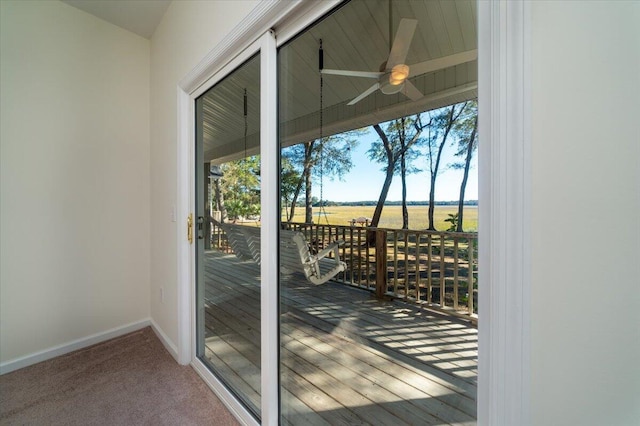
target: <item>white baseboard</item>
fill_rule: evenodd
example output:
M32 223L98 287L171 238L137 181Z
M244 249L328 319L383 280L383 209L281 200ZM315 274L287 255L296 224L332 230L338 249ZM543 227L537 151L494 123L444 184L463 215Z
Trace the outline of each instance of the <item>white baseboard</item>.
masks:
M0 364L0 375L4 374L44 361L93 345L142 329L153 324L150 318L139 321L98 333L41 351L12 360Z
M150 319L150 324L152 329L167 350L179 364L179 359L178 352L177 348L170 338L169 339L160 326L152 319Z

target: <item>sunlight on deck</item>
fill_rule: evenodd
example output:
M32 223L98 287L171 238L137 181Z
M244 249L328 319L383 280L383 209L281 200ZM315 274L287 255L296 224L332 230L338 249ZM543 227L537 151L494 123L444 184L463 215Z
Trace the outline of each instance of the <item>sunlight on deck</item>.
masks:
M295 275L281 283L281 378L283 406L283 424L475 424L476 410L477 349L477 330L468 324L401 302L375 299L372 293L332 282L319 286L311 286L303 278ZM216 288L206 288L206 356L218 371L246 395L247 403L257 408L260 404L259 295L258 266L250 261L241 261L234 256L213 251L206 254L205 274L216 283Z

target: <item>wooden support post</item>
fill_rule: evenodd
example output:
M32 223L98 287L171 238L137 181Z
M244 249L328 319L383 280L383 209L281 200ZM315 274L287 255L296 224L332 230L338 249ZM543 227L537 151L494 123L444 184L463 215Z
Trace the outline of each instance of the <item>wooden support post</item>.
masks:
M460 261L458 253L459 243L458 237L454 235L454 277L453 300L453 306L454 310L458 311L458 296L459 296L458 292L459 280L458 276L459 266L459 261Z
M361 229L358 229L357 232L358 241L357 252L357 281L358 287L361 287L362 281L362 234Z
M428 233L427 236L427 247L428 251L427 260L427 293L426 300L429 305L432 303L432 288L433 284L432 279L432 261L433 257L432 242L432 234Z
M354 235L353 228L352 226L349 230L349 234L350 236L349 241L350 251L349 264L350 282L352 285L355 283L354 274L354 266L355 268L354 259Z
M404 300L407 301L408 299L410 282L409 279L409 266L408 235L408 231L403 229L404 256L404 268L405 272L404 277Z
M365 282L366 288L370 288L371 279L370 274L370 244L367 242L365 250L366 261L365 268L365 273L366 277ZM367 232L366 236L369 233Z
M420 266L420 259L421 253L420 249L421 243L421 236L420 232L416 232L415 235L415 297L417 302L421 301L420 292L421 285Z
M382 300L387 290L387 235L385 230L376 230L376 270L376 297Z
M474 239L470 238L468 240L469 247L468 250L468 258L469 266L467 283L468 293L468 311L469 315L474 315L474 249L475 245L474 243Z
M445 263L445 244L444 235L440 233L440 307L443 308L446 306L445 301L446 282L445 271L446 266Z
M393 288L393 293L394 297L398 297L398 234L396 230L393 230Z

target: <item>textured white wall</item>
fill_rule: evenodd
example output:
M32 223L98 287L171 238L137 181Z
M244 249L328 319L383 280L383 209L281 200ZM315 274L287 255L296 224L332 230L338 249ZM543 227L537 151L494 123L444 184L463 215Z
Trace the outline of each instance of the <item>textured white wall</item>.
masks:
M640 2L605 1L532 2L533 165L532 258L532 416L534 425L637 425L640 418L640 127Z
M60 2L48 1L4 1L0 2L1 168L0 362L7 362L150 317L149 316L149 41L98 19Z
M186 230L186 218L178 218L177 222L171 222L171 211L177 202L177 94L178 82L188 73L257 5L259 1L176 1L171 4L151 40L151 239L151 317L172 341L177 346L178 331L177 240L178 230ZM165 301L161 302L161 289L164 289Z

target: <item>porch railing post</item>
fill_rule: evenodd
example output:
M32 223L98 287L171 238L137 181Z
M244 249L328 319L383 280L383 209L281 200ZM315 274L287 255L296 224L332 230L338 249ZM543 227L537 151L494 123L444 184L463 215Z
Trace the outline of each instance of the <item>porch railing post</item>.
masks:
M380 299L383 298L387 290L387 232L384 230L376 230L376 255L376 297Z

